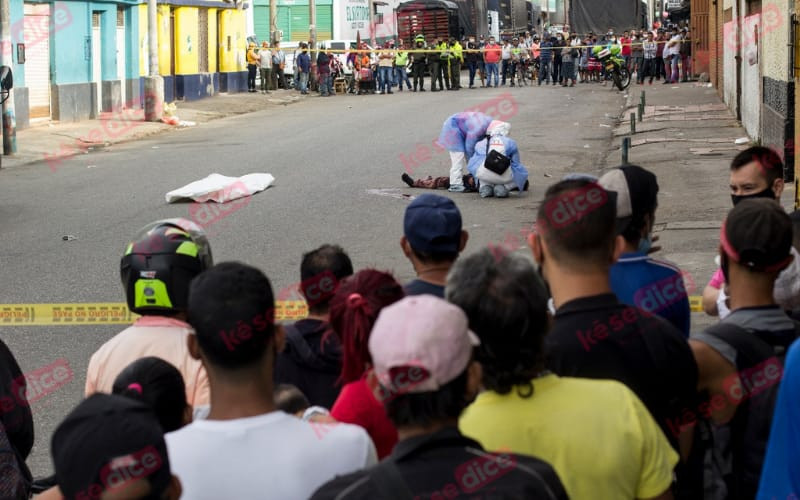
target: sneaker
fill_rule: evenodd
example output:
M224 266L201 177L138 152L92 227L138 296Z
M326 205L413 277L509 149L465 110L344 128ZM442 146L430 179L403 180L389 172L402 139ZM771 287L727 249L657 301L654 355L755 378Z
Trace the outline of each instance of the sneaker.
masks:
M493 186L489 185L481 185L479 189L479 194L481 198L485 198L494 196L494 191Z
M496 197L501 198L505 198L509 196L509 192L508 189L503 185L499 184L493 186L493 192Z
M384 93L382 90L380 91L377 92L378 95L382 95Z
M452 185L448 188L448 192L461 193L465 192L465 187L462 185Z
M390 90L391 91L387 91L386 94L392 94L394 93ZM402 89L399 90L402 91Z
M425 92L426 91L423 87L422 89L421 87L420 92Z
M523 191L528 191L529 189L529 180L526 179L525 183L523 187Z
M403 173L401 177L402 180L410 187L414 187L414 182L412 178L406 173Z

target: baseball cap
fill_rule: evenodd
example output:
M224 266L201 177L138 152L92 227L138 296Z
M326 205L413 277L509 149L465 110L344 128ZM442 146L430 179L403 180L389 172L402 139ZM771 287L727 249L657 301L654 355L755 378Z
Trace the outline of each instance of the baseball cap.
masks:
M430 254L453 253L458 253L461 239L462 227L462 220L460 212L454 202L450 199L442 196L431 194L425 194L412 201L406 209L404 217L404 234L412 248L417 251Z
M407 393L433 392L457 378L467 367L472 357L474 347L480 345L478 337L468 329L468 318L459 307L432 295L410 296L382 309L370 334L369 347L375 373L382 385ZM409 368L418 370L418 376L406 376L404 387L394 383L396 373L412 373Z
M605 190L616 192L617 221L617 229L620 234L630 223L634 216L642 216L654 208L657 203L657 194L659 189L655 175L641 167L634 165L627 165L611 169L599 178L598 182Z
M746 199L736 205L729 213L720 231L720 244L728 257L751 270L761 272L774 272L782 269L792 261L791 251L793 232L792 222L789 216L773 199Z
M139 402L123 396L96 393L83 401L59 424L52 437L51 449L57 481L62 493L67 499L78 498L98 498L102 492L114 488L123 488L131 482L146 478L151 486L151 496L156 496L166 490L172 480L166 446L160 424L150 408Z

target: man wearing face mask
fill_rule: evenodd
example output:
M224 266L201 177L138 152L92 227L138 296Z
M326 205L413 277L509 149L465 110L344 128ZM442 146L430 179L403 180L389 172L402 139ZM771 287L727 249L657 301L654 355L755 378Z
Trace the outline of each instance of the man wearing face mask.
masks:
M690 331L690 308L687 290L680 269L669 263L648 257L652 243L651 234L654 224L659 186L655 175L641 167L632 164L613 169L602 176L597 182L604 188L617 193L617 231L625 240L624 252L610 270L611 288L621 302L631 305L660 316L669 321L688 338Z
M730 179L731 198L734 206L745 199L758 198L765 198L779 202L784 188L783 174L784 166L780 156L768 147L755 146L739 153L732 161ZM777 303L787 310L792 310L800 307L800 254L792 248L794 262L778 276L775 284L774 297ZM703 292L703 308L706 313L713 316L719 315L721 320L730 313L725 287L726 281L721 269L717 269Z
M617 380L626 385L637 394L661 428L676 451L681 433L680 416L683 410L693 406L697 381L697 369L692 353L681 332L661 317L620 302L611 287L609 272L625 246L624 238L616 233L616 193L607 191L597 183L579 179L562 181L549 187L538 210L535 231L527 239L543 277L549 286L556 310L552 328L546 338L549 354L547 368L559 376Z

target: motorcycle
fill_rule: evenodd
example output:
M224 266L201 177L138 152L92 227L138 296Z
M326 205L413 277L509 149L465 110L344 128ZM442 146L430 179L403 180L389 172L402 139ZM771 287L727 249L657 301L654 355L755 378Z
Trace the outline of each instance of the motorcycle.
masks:
M624 61L620 55L621 49L618 45L612 45L608 47L597 46L593 48L593 53L604 66L608 74L610 74L615 85L620 91L624 91L631 83L631 77L630 73L624 64Z

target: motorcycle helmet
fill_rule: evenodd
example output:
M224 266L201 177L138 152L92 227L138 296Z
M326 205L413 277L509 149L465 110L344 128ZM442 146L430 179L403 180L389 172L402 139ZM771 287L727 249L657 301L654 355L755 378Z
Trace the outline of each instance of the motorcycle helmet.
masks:
M196 276L213 265L211 250L204 230L197 224L187 219L167 219L154 222L142 228L127 246L121 261L121 280L125 290L128 306L132 312L143 315L172 315L185 311L187 305L190 281Z

